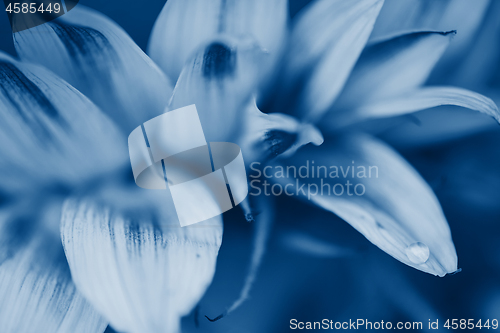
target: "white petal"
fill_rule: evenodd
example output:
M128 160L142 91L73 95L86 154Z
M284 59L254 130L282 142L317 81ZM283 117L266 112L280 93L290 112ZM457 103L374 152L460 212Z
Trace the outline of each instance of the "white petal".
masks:
M413 1L386 0L372 33L371 39L383 38L403 32L429 30L457 30L459 33L457 37L457 42L452 44L462 44L472 37L478 28L491 0L479 0L472 2L465 0L449 0L435 1L431 0Z
M128 132L145 121L162 113L167 105L171 92L171 84L162 72L119 26L104 15L79 5L62 17L43 25L14 34L14 41L18 54L22 60L44 65L67 81L91 99Z
M410 1L386 0L375 25L370 39L374 40L412 31L447 31L456 30L457 34L443 56L433 72L432 77L438 80L439 84L443 84L443 78L447 84L459 85L455 77L449 74L457 71L457 64L470 49L472 44L476 38L479 28L485 27L485 14L489 13L493 14L490 5L494 0L478 0L473 2L465 0L448 0L436 1L432 0ZM474 73L472 78L468 76L466 82L470 83L471 79L477 79L478 74ZM480 52L485 53L491 54L491 52ZM466 87L474 87L472 85Z
M82 293L109 321L116 330L130 333L151 332L178 332L180 327L180 318L190 312L200 299L209 285L215 272L216 259L222 238L222 226L220 218L205 221L195 225L181 228L173 210L167 216L155 218L142 214L134 218L123 218L119 215L89 203L79 203L68 201L64 208L61 228L63 243L75 283Z
M323 142L323 137L321 133L314 125L302 123L293 117L285 114L277 113L264 114L257 107L254 100L245 108L245 124L242 135L239 139L239 144L245 156L247 162L263 161L271 159L281 155L285 157L293 155L299 148L307 144L321 145Z
M424 84L431 71L446 49L454 32L414 32L371 44L364 50L335 105L330 120L334 122L335 113L343 111L347 113L360 105L370 104L372 101L399 95L413 90Z
M339 170L340 177L304 178L299 179L300 183L317 185L319 191L314 195L315 188L311 185L310 200L320 206L336 214L350 224L381 249L400 261L414 268L436 275L442 276L457 270L457 258L449 227L436 197L430 188L421 177L401 156L384 144L370 137L362 136L334 137L320 147L306 147L298 151L297 155L288 160L282 161L281 165L293 165L297 167L315 162L315 167L326 166L329 175L333 167L343 167L345 172L347 167L364 167L367 175L372 166L372 177L358 177L359 168L355 168L355 176L351 177L351 168L345 178ZM420 249L424 251L426 246L430 252L428 260L419 261L415 259ZM366 190L363 195L354 194L354 185L362 184ZM337 184L342 184L344 190L342 195L339 187L336 188L336 196L331 188ZM289 178L285 182L295 185L297 179ZM347 191L347 181L350 181L350 196ZM321 186L325 183L330 184L330 189ZM362 193L362 187L358 187L357 193Z
M480 94L465 89L453 87L425 87L391 98L373 101L350 111L351 115L345 117L358 121L370 118L377 118L397 116L439 106L448 105L459 106L483 113L492 117L498 122L500 122L500 112L494 102L490 99Z
M58 233L53 233L44 227L48 222L39 223L35 218L25 216L14 218L7 216L2 212L0 219L0 331L4 333L65 333L69 332L82 333L103 333L108 323L86 301L76 289L72 281ZM48 218L52 219L51 223L57 226L60 210L58 214L49 214Z
M20 63L6 55L0 53L0 80L2 84L0 91L0 111L2 120L0 124L0 156L0 177L2 186L17 188L23 184L30 190L36 184L44 183L52 186L59 183L82 183L97 175L113 171L127 163L126 148L123 143L126 139L115 126L92 102L71 86L47 70L35 65Z
M498 60L500 57L500 49L496 42L499 38L500 32L500 21L497 19L500 12L500 3L497 1L490 1L486 14L482 21L478 32L472 31L473 34L471 40L465 41L464 49L457 50L453 57L451 53L454 49L447 52L447 58L443 59L439 65L438 71L434 72L432 77L437 84L448 84L457 85L473 89L481 89L482 94L490 90L494 93L499 92L498 75L499 75ZM493 96L493 94L488 94L488 96Z
M373 27L376 18L383 3L381 0L363 0L355 1L333 0L320 0L311 4L299 14L297 21L294 25L291 38L291 45L287 55L288 60L285 64L285 74L281 81L283 86L281 93L282 99L290 99L290 95L295 91L299 90L299 104L297 113L302 117L306 117L308 121L316 120L327 111L338 95L342 88L367 41ZM304 87L300 89L300 83L305 80Z
M264 55L261 49L252 39L244 40L235 40L231 38L219 38L203 46L186 64L176 84L169 108L175 109L193 104L196 105L207 142L226 141L234 141L234 137L239 133L244 113L244 109L255 91L260 75L260 61Z
M446 142L459 139L482 132L489 132L496 131L498 127L497 121L489 117L481 117L465 108L450 106L443 106L443 107L427 109L411 115L410 117L406 116L394 118L384 118L380 120L383 122L388 122L389 126L382 126L373 120L369 121L364 124L371 128L376 129L376 133L393 146L402 149L413 147L434 146Z
M175 81L179 75L185 63L195 50L215 37L219 34L227 34L236 37L251 37L257 40L260 46L270 53L269 62L271 66L277 58L286 32L287 13L287 0L168 0L154 25L149 45L148 53L155 62Z

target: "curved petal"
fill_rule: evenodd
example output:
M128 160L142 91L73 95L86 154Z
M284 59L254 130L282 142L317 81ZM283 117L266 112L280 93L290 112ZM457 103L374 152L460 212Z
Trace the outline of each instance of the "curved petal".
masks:
M155 62L175 81L179 75L184 65L194 51L211 40L219 34L227 34L234 37L249 36L255 39L261 48L265 49L271 55L267 60L272 65L278 56L285 36L288 12L287 11L287 0L169 0L165 5L156 22L149 42L148 53Z
M321 207L336 214L360 232L370 241L381 249L400 261L412 267L441 277L457 270L457 258L451 235L450 230L438 201L431 189L414 169L398 154L386 145L368 136L331 137L322 147L307 147L301 150L293 157L280 163L283 166L293 165L297 169L301 166L315 172L317 176L293 178L293 173L287 171L287 178L279 178L275 180L295 186L299 184L305 184L303 190L297 192ZM326 173L319 170L317 166L326 166Z
M58 19L34 28L14 33L14 41L17 52L22 60L40 64L48 68L71 84L91 99L128 132L145 121L162 113L167 105L171 92L171 84L162 72L118 25L102 14L79 5Z
M448 30L456 30L460 33L457 37L458 42L462 44L472 37L478 28L491 0L480 0L473 2L458 0L444 0L440 1L424 0L415 2L411 1L386 0L372 33L371 39L382 38L403 32L429 29Z
M0 124L0 156L0 186L14 189L24 187L24 191L32 191L36 184L56 185L60 183L69 184L87 182L90 178L113 171L127 163L126 140L115 126L92 102L71 86L47 70L35 65L20 63L8 56L0 53L0 112L2 120Z
M252 39L244 40L235 40L231 38L219 38L203 46L186 64L175 87L169 107L175 109L196 103L196 105L207 141L211 142L220 141L231 141L238 134L242 124L243 112L245 106L249 101L256 88L259 77L260 61L264 55L261 49Z
M281 155L285 157L293 155L299 148L307 144L321 145L323 142L323 135L314 125L302 123L293 117L285 114L277 113L268 114L260 112L254 100L245 108L245 125L241 136L238 141L245 157L245 161L251 162L260 161L266 161Z
M493 9L489 5L497 2L490 0L479 0L474 2L459 0L448 0L436 1L430 0L410 1L386 0L372 33L371 40L393 36L404 32L415 31L434 30L447 31L454 30L458 32L437 65L430 78L433 84L450 84L457 85L457 78L449 73L456 72L457 67L462 67L459 62L470 49L478 49L483 50L485 48L471 47L471 43L475 41L479 28L483 26L486 15L492 14ZM467 75L466 81L468 84L472 80L477 80L478 74ZM470 88L474 86L458 84L458 85ZM483 55L490 52L479 52ZM498 14L491 16L496 18Z
M1 212L0 223L0 331L6 333L30 333L34 331L42 333L102 333L106 328L107 324L104 320L81 295L73 284L58 234L44 227L51 224L56 226L59 219L60 211L52 212L48 214L38 211L39 216L52 221L38 221L30 216L13 217Z
M472 89L480 89L483 93L491 89L495 92L499 92L500 80L499 82L500 70L498 66L498 60L500 57L500 48L496 42L500 37L500 21L497 19L500 12L500 3L492 0L480 27L479 31L473 35L473 39L465 44L464 49L460 52L455 54L455 61L446 62L445 59L440 63L438 69L433 75L433 83L440 84L449 84L458 85Z
M222 224L219 217L194 225L181 228L172 206L169 214L162 217L154 217L141 214L134 218L124 218L92 203L68 201L64 206L61 229L63 244L75 283L82 293L111 323L116 330L133 333L146 332L178 332L180 327L180 318L189 313L198 302L211 282L215 271L216 260L222 237Z
M391 98L384 100L376 100L352 110L341 118L337 119L337 125L352 121L360 121L372 118L379 118L397 116L439 106L448 105L459 106L483 113L492 117L498 122L500 122L500 111L494 102L490 99L480 94L465 89L453 87L425 87Z
M366 43L383 2L382 0L364 0L354 1L332 0L318 0L311 4L299 14L293 28L290 47L287 51L287 57L279 95L282 110L287 108L285 102L298 92L297 101L294 113L308 121L315 121L324 114L332 104L340 92Z
M371 44L363 51L342 92L335 104L329 117L332 123L337 112L350 112L354 108L371 103L372 101L399 95L406 92L411 91L424 84L433 68L448 46L451 38L456 32L414 32Z
M382 138L392 146L398 148L398 150L420 147L427 147L439 145L455 140L466 139L466 138L479 133L496 132L498 129L498 123L493 119L489 117L481 117L467 109L453 106L443 106L443 107L427 109L407 116L392 118L383 118L379 120L383 123L389 123L388 125L378 124L376 120L372 120L362 124L356 124L355 126L368 127L366 130Z

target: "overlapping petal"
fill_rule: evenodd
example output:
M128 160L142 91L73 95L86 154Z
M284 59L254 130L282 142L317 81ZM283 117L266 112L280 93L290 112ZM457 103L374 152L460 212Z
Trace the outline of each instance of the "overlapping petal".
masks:
M255 39L261 48L265 49L270 55L261 65L267 67L272 66L278 57L286 34L287 13L287 0L169 0L165 5L154 26L150 40L148 54L175 82L186 62L200 46L212 40L219 34L226 34L235 37L250 37Z
M373 120L364 123L361 126L369 128L367 130L381 137L392 146L401 149L407 149L411 147L418 147L433 146L461 138L465 138L478 132L479 131L484 132L495 131L498 124L493 118L487 117L481 117L467 109L453 106L443 106L438 108L433 108L421 111L410 116L406 116L391 118L385 118L380 120L386 125L376 124L380 121Z
M48 333L102 333L108 324L82 296L73 284L57 231L59 216L58 212L38 210L39 217L18 214L10 215L6 211L1 212L0 221L0 309L0 331L4 333L29 333L33 332ZM54 234L47 225L55 226ZM30 211L23 209L24 214ZM47 218L51 221L40 221Z
M206 45L202 46L186 64L176 84L170 104L170 109L175 109L196 103L197 109L207 141L232 141L239 133L244 115L244 109L255 90L260 77L260 68L261 60L265 55L259 45L252 39L235 40L231 38L226 37L213 40Z
M498 122L500 122L500 113L495 103L490 99L480 94L465 89L453 87L424 87L396 97L378 101L376 100L361 106L351 111L356 113L355 118L357 121L372 118L376 118L396 116L410 113L434 107L446 105L451 105L458 106L481 112L492 117ZM340 123L345 120L347 121L351 117L347 116L343 119L336 119Z
M462 42L471 38L479 26L491 0L480 0L473 2L458 0L444 0L440 1L424 0L415 2L411 1L386 0L372 33L371 39L388 37L389 36L411 31L419 31L427 29L433 30L437 29L442 30L458 30L459 34L458 39Z
M366 43L371 32L376 18L383 3L381 0L360 0L354 1L332 0L318 0L309 5L297 18L292 31L290 47L287 51L287 57L284 67L284 73L280 84L279 101L282 112L295 103L293 113L310 121L317 120L329 109L341 90ZM296 100L292 97L297 94Z
M445 32L430 32L418 32L405 34L385 40L375 42L367 46L363 51L341 94L335 104L335 109L348 109L364 103L368 103L374 99L380 99L398 95L416 88L424 84L434 66L448 46L455 31Z
M171 94L171 84L165 75L116 23L99 13L79 5L58 19L34 28L14 33L14 43L21 60L40 64L48 68L71 84L91 99L127 131L127 132L145 121L162 113L166 107Z
M266 161L281 155L284 156L291 156L301 147L307 144L321 145L323 142L323 135L314 125L301 123L293 117L285 114L277 113L265 114L260 111L253 100L245 109L245 127L239 140L239 144L243 151L245 157L245 161L251 162L260 161Z
M435 1L431 0L409 1L387 0L381 11L370 38L374 40L400 34L404 32L435 30L445 31L456 30L457 34L433 73L433 77L447 80L444 84L457 84L456 80L452 79L452 73L461 67L460 60L470 47L479 30L483 24L486 15L492 11L492 6L495 1L489 0L479 0L474 2L459 0L449 0ZM468 76L466 81L475 80L477 74L473 74L474 77ZM481 53L485 54L483 47ZM444 82L435 82L441 84Z
M0 176L2 187L9 188L16 192L23 189L25 194L36 188L35 184L45 183L54 187L61 183L68 184L82 183L97 175L106 173L121 167L127 161L126 150L122 149L125 138L111 121L90 101L70 85L47 70L35 65L21 63L4 54L0 54L0 79L2 83L0 90L0 111L2 118L0 129L1 147Z
M474 89L482 89L482 91L487 92L490 97L494 98L495 102L499 103L500 99L499 92L499 69L497 65L500 54L500 48L496 42L500 36L500 22L497 18L500 11L500 3L497 1L490 1L490 6L487 7L486 14L477 32L474 33L470 41L465 41L465 45L462 52L456 52L454 59L455 61L446 62L443 60L432 79L437 83L442 84L451 84ZM447 55L451 58L453 55L450 50Z
M498 104L496 89L490 89L498 57L498 53L490 42L499 38L492 38L498 30L498 1L482 0L472 3L460 0L431 1L425 0L416 3L388 0L382 10L371 38L377 38L390 35L403 31L434 30L456 30L457 34L435 67L428 81L432 85L451 85L471 89L482 93L491 98ZM495 124L484 117L480 117L472 113L468 114L450 106L449 110L436 109L426 115L418 114L418 129L409 124L398 130L402 133L410 132L401 138L420 145L438 140L458 138L463 137L474 132L481 132L489 123L491 129L495 128ZM453 121L446 120L438 126L432 125L445 117L449 113ZM435 120L431 119L436 112Z
M389 117L413 112L441 105L456 105L485 113L498 119L498 109L490 99L476 93L459 88L447 87L429 87L421 88L427 79L431 71L446 49L454 32L414 32L373 43L364 50L345 87L329 114L325 118L323 125L331 128L372 118Z
M358 135L329 138L329 143L319 147L307 147L298 151L297 155L287 160L281 161L279 165L285 166L292 165L298 168L307 164L311 166L313 160L316 166L325 166L327 169L326 178L323 174L319 175L295 179L293 173L286 173L284 178L276 178L277 181L289 184L292 188L298 184L305 184L304 195L314 203L336 214L354 227L374 244L398 260L414 268L439 276L457 271L457 258L449 227L437 199L430 188L421 177L407 162L388 146L368 136ZM331 174L333 168L341 166L345 169L340 169L338 178Z
M186 227L181 228L172 205L168 206L167 213L161 217L150 212L146 214L138 214L134 217L125 218L90 202L68 201L64 207L61 230L64 247L75 283L82 293L109 321L116 330L130 333L149 332L178 332L180 328L180 318L190 312L200 299L213 278L218 251L222 241L222 226L220 217Z

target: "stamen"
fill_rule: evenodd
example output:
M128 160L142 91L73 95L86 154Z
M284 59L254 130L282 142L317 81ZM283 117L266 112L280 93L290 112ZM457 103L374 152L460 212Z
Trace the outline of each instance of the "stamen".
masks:
M257 206L262 213L256 218L254 225L254 235L253 250L247 275L239 297L228 309L216 317L212 319L207 316L205 316L209 321L214 322L219 320L226 316L237 309L240 306L248 299L250 291L257 276L262 260L264 254L266 250L268 237L269 237L274 219L274 212L269 198L264 198L268 200L258 199L259 201Z

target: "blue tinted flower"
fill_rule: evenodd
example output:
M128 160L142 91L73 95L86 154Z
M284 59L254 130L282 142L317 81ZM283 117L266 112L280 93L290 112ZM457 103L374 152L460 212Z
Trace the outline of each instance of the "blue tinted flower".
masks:
M55 21L13 35L20 62L3 54L0 59L1 99L3 121L0 125L2 185L0 189L11 202L3 206L0 281L4 281L1 302L17 304L0 314L6 332L25 332L36 326L41 331L103 331L108 320L115 329L126 332L177 332L180 328L180 318L192 311L212 281L222 236L221 217L180 229L167 193L153 195L133 186L125 150L126 135L139 124L165 111L196 103L208 141L238 141L242 147L247 161L258 161L274 166L299 166L311 160L324 165L351 165L351 161L380 168L380 179L362 178L366 196L314 195L312 203L342 218L378 247L405 264L440 277L457 270L457 258L449 227L435 195L415 169L387 144L364 131L378 121L442 105L455 105L477 111L500 120L498 109L490 99L460 87L423 86L456 32L452 31L415 31L367 42L384 1L378 0L319 0L308 5L289 25L286 0L222 1L168 0L153 29L147 56L120 27L101 14L80 6ZM232 312L246 299L262 258L274 211L272 203L260 197L252 208L245 204L248 219L255 215L256 235L252 265L240 297L226 312ZM284 185L294 184L295 178L276 179ZM317 185L317 178L300 181ZM60 232L64 250L57 244Z

